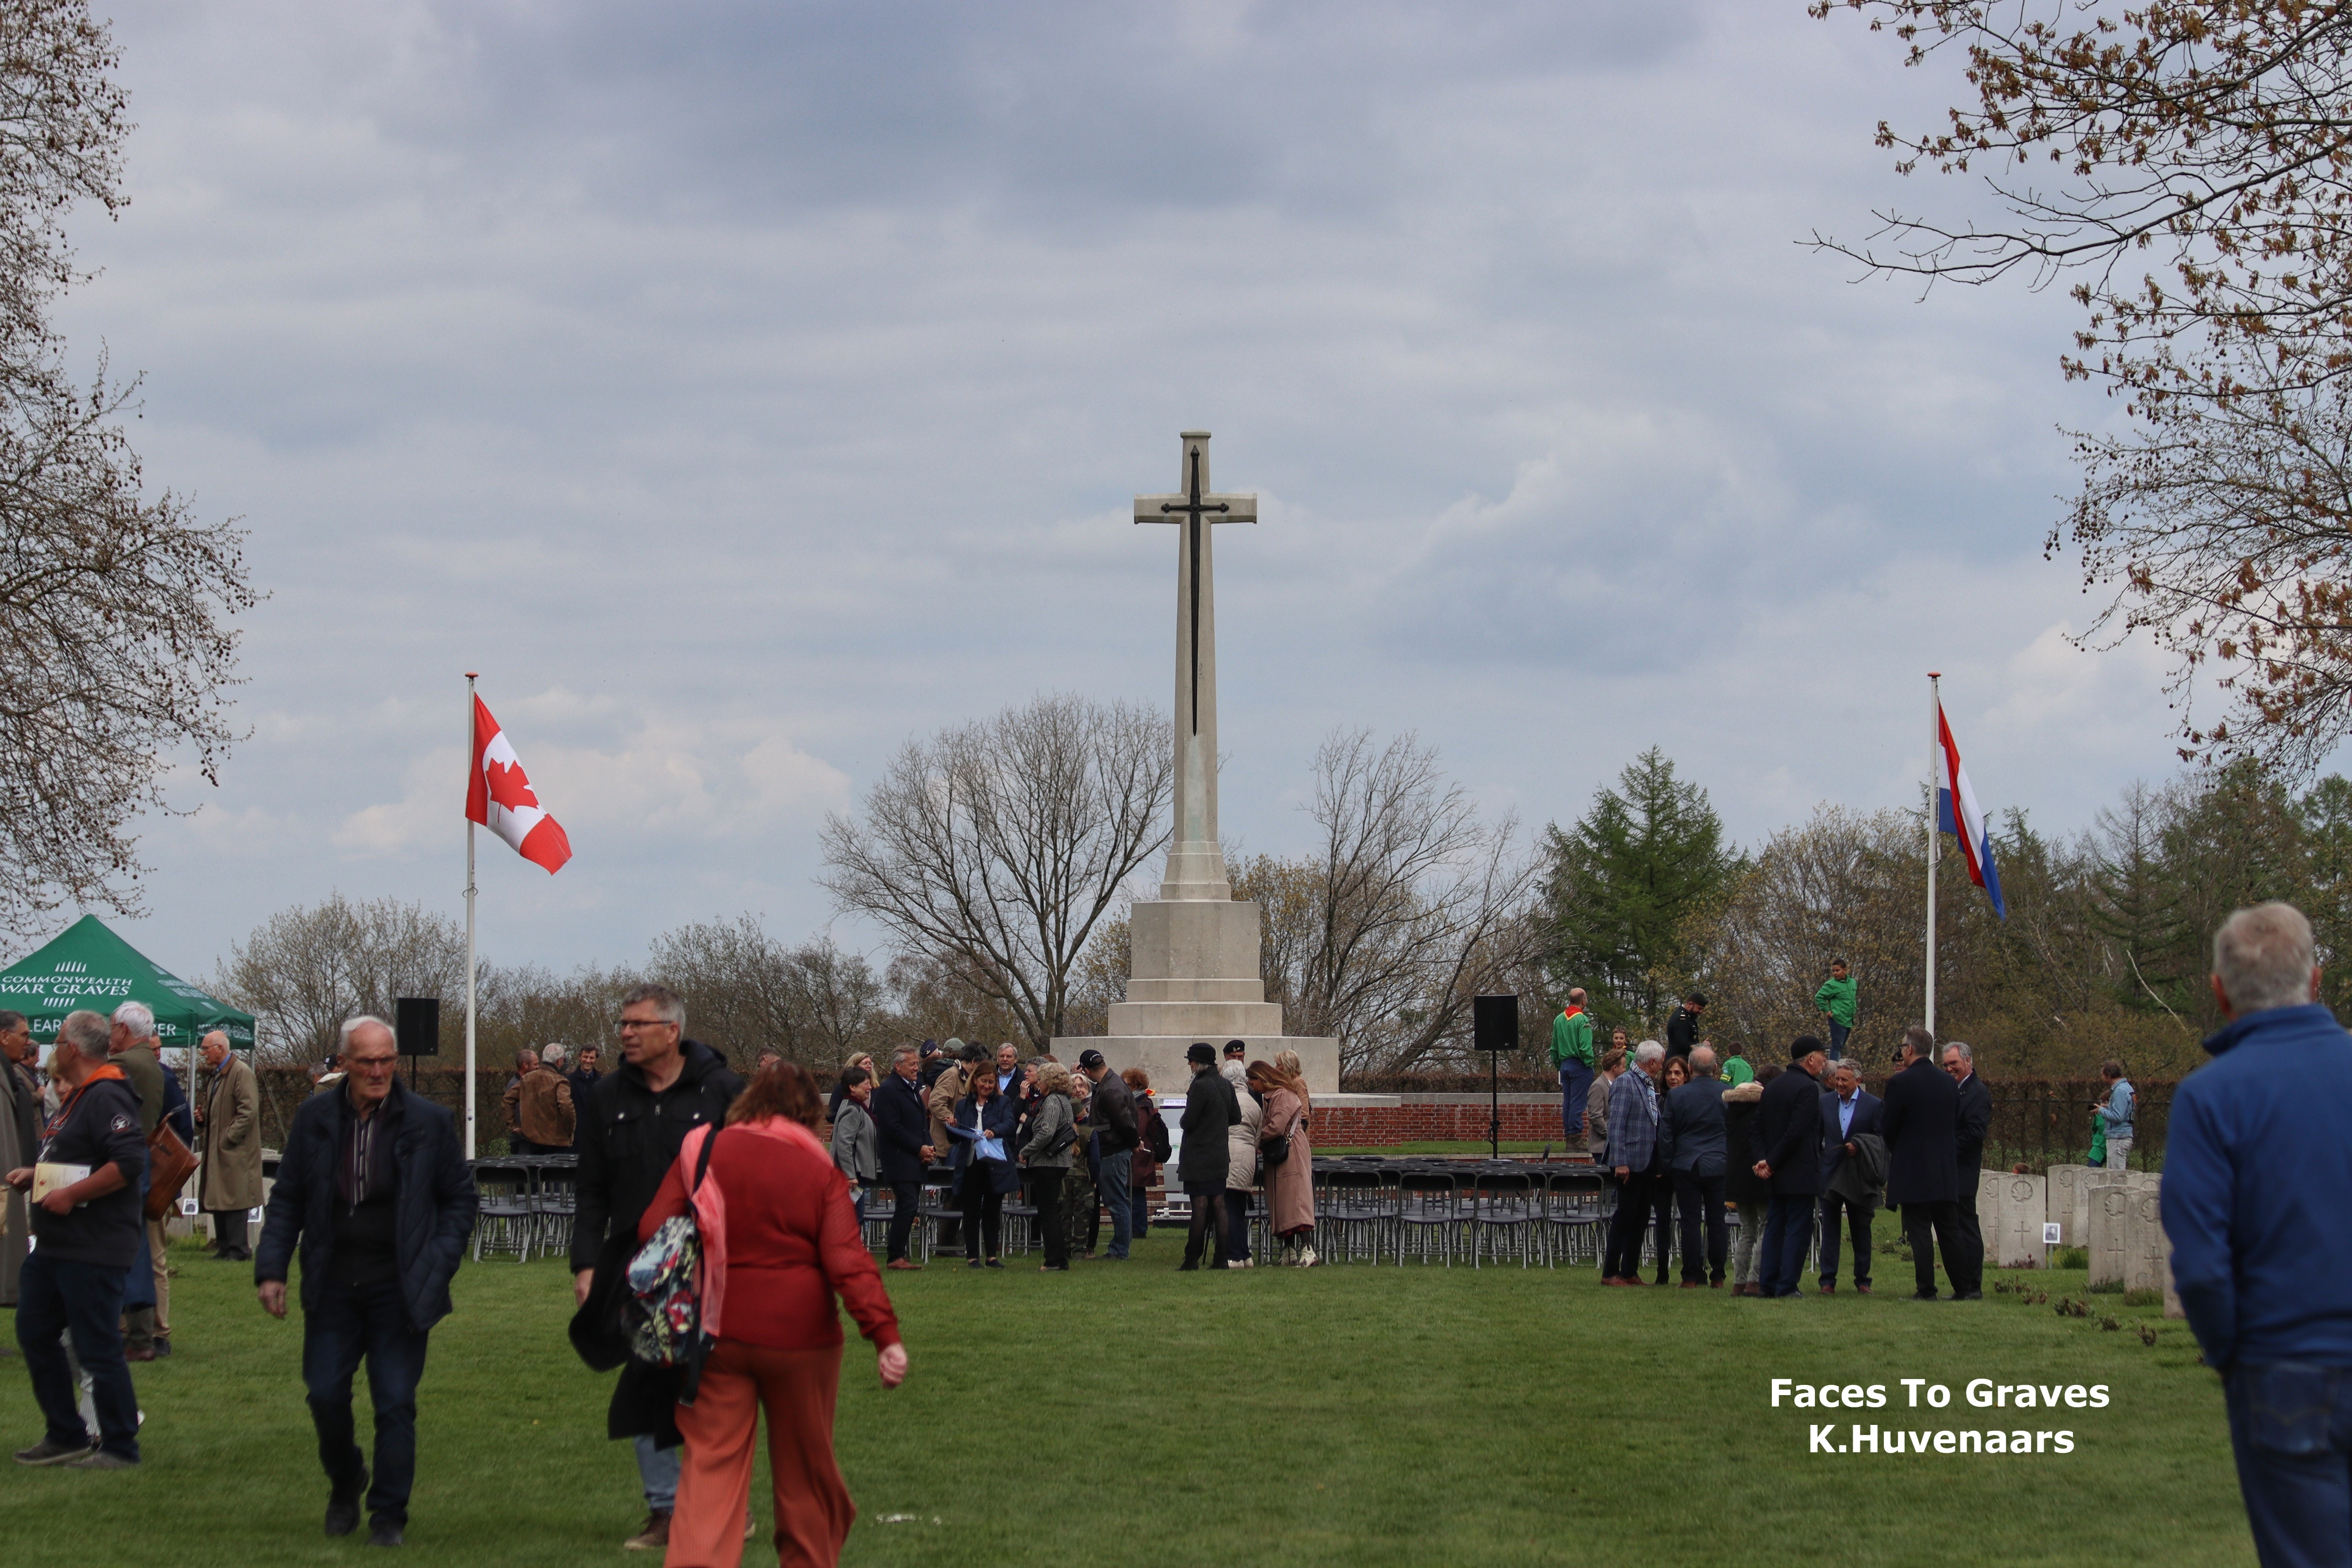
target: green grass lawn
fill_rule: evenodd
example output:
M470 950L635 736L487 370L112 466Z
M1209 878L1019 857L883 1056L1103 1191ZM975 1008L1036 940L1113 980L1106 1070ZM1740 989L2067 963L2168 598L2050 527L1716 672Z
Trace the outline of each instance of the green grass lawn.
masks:
M2181 1325L2164 1325L2152 1349L2131 1330L2157 1315L2100 1296L2086 1321L2003 1295L1969 1305L1901 1300L1907 1265L1880 1258L1881 1295L1763 1303L1706 1291L1601 1289L1593 1272L1381 1267L1176 1275L1179 1238L1158 1233L1129 1264L977 1273L951 1264L890 1279L913 1359L909 1384L886 1395L854 1342L845 1376L838 1447L861 1516L845 1560L856 1563L1223 1565L2042 1563L2252 1563L2215 1384ZM248 1270L186 1252L174 1289L175 1357L134 1370L147 1421L143 1468L126 1474L0 1469L0 1531L7 1568L326 1563L363 1552L319 1534L324 1497L298 1377L299 1323L268 1321L253 1302ZM436 1330L422 1397L419 1481L409 1534L411 1560L509 1567L612 1561L641 1512L627 1447L603 1438L609 1381L581 1367L563 1338L571 1300L560 1265L468 1264L457 1279L457 1313ZM2073 1429L2070 1457L1808 1455L1808 1413L1769 1406L1772 1377L1889 1385L1891 1408L1826 1417L1899 1427L1994 1426L1959 1394L1966 1381L2107 1384L2110 1408L2000 1413L2001 1426ZM14 1448L40 1434L20 1361L0 1361L0 1435ZM1905 1376L1949 1384L1949 1409L1905 1408ZM2057 1299L2084 1293L2082 1275L2025 1277Z

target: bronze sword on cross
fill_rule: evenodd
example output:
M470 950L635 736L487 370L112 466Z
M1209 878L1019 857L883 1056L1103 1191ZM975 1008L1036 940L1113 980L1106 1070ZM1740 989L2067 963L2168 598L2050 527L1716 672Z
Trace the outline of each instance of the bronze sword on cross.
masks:
M1190 662L1189 729L1197 735L1199 730L1201 647L1202 529L1211 522L1256 522L1255 494L1217 494L1208 491L1207 448L1210 434L1202 430L1182 432L1184 460L1179 481L1185 487L1181 494L1136 497L1135 522L1181 523L1186 529L1188 641Z

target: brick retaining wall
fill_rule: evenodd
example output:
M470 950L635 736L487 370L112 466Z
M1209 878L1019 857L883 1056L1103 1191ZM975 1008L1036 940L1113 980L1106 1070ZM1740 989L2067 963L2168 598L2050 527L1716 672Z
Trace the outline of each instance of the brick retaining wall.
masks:
M1386 1106L1317 1105L1311 1123L1312 1139L1318 1147L1381 1147L1423 1142L1483 1142L1488 1138L1493 1110L1486 1094L1402 1094L1392 1097L1400 1103ZM1501 1139L1507 1141L1559 1143L1562 1133L1559 1094L1507 1093L1500 1096Z

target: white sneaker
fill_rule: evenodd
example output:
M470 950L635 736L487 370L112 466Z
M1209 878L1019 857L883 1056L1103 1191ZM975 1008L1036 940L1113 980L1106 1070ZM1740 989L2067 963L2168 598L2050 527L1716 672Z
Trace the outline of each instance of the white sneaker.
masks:
M1304 1268L1316 1266L1319 1260L1313 1247L1309 1247L1301 1250L1298 1266Z

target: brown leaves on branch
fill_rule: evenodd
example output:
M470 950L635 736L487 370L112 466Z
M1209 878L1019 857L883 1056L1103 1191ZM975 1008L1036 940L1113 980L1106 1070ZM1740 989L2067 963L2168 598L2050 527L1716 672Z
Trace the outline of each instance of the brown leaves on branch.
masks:
M1911 67L1956 52L1974 100L1952 108L1941 130L1877 132L1903 172L1976 173L2008 216L1993 226L1949 225L1891 211L1860 245L1814 236L1813 244L1884 272L1979 284L2021 271L2039 288L2065 277L2085 316L2061 363L2067 377L2100 382L2126 403L2128 434L2079 438L2085 488L2047 544L2080 552L2087 585L2113 595L2092 636L2147 630L2173 658L2173 690L2185 715L2200 678L2218 680L2229 710L2210 724L2182 720L2183 755L2219 760L2242 753L2306 769L2352 729L2352 657L2343 546L2352 521L2345 484L2346 373L2352 370L2352 0L2153 0L2142 5L2009 0L1815 0L1813 16L1851 9L1904 40Z
M205 525L169 490L151 497L119 423L136 385L112 384L103 364L87 389L68 379L47 313L58 292L78 279L61 221L77 203L116 210L124 102L110 40L80 3L15 0L0 5L0 748L12 761L0 799L0 930L20 934L63 903L135 910L138 866L131 824L143 811L171 809L163 787L170 769L184 763L212 783L232 738L223 712L237 640L226 619L256 603L241 556L242 534L226 525Z

